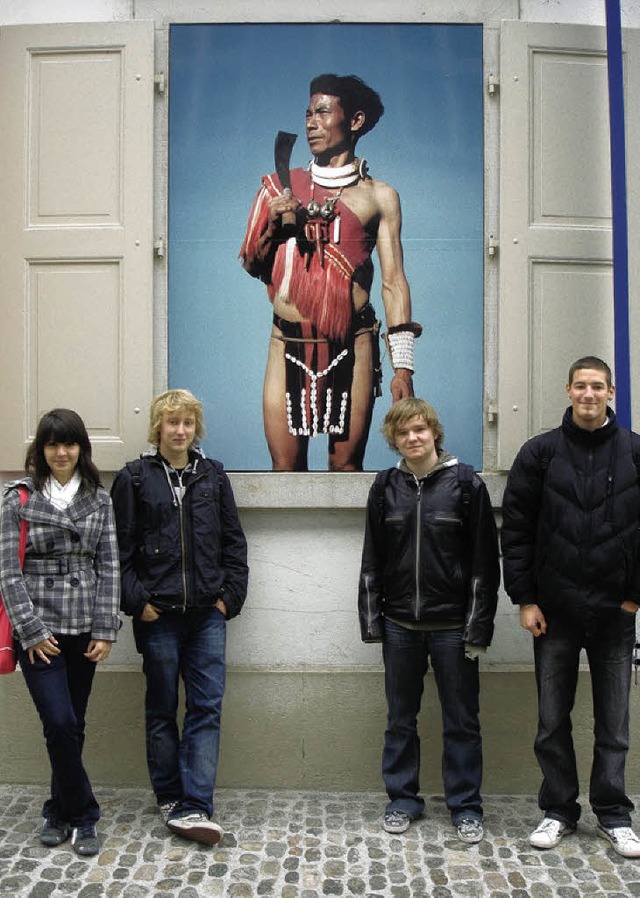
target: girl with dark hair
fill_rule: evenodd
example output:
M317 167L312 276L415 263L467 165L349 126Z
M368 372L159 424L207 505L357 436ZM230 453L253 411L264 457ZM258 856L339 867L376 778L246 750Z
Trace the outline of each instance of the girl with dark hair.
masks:
M50 465L46 457L46 447L50 445L63 444L67 446L77 444L79 451L77 468L82 484L86 489L95 490L100 486L99 473L92 460L92 447L83 421L75 411L67 409L55 409L43 415L39 423L35 438L28 450L25 463L26 472L31 474L36 489L42 490L52 473Z
M81 757L85 733L85 715L96 665L107 658L119 628L119 570L117 542L110 497L101 485L85 424L75 411L57 408L42 416L25 461L26 476L6 485L0 516L0 588L15 637L20 667L42 722L52 773L50 798L44 803L40 841L47 846L56 846L70 838L75 853L85 856L99 853L96 826L100 811ZM21 519L28 521L27 542L23 571L18 564L18 544ZM26 488L28 500L21 505L18 487Z

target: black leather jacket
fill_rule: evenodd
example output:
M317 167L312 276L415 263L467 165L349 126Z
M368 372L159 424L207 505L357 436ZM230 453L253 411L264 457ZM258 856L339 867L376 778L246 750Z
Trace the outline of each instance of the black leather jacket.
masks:
M147 454L123 467L114 480L112 492L119 546L122 587L121 608L138 619L147 602L163 611L179 613L190 607L211 607L220 598L224 599L230 619L239 613L246 596L248 576L246 540L239 520L230 482L220 462L204 458L198 450L191 450L189 454L193 470L183 479L186 486L181 505L169 482L167 471L159 454Z
M442 452L437 466L419 482L403 463L389 472L385 488L383 510L373 486L369 494L359 590L359 613L362 641L379 643L383 638L383 615L398 621L459 625L464 627L464 642L487 647L492 639L500 575L497 533L489 496L485 484L477 475L473 476L468 514L463 509L456 459Z

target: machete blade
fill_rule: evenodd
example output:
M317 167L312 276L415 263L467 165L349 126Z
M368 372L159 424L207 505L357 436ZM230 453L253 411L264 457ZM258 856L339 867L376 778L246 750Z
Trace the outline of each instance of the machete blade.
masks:
M274 154L275 168L284 193L291 193L290 169L290 161L293 147L298 135L278 130L275 141ZM285 237L293 236L296 231L296 216L294 211L283 213L281 220L282 231Z

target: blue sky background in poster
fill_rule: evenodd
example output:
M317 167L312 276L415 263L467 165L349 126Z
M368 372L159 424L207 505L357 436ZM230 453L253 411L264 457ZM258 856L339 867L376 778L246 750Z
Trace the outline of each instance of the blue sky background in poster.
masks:
M415 393L435 404L444 425L446 447L479 470L482 464L483 352L483 117L482 26L416 25L278 25L176 25L171 28L170 59L169 269L169 387L187 387L203 400L208 434L204 444L207 453L221 459L229 470L269 470L271 465L262 425L262 386L272 314L264 285L243 271L237 257L260 176L273 170L273 144L278 129L298 133L291 166L307 166L310 156L303 132L310 79L323 72L359 75L380 93L386 111L375 129L358 142L357 153L368 160L370 173L397 188L402 203L405 268L412 295L414 317L426 330L415 346ZM394 465L396 459L378 431L390 401L391 368L383 350L383 397L377 400L365 460L366 471ZM327 438L311 440L310 470L327 470ZM371 297L378 316L384 322L378 261L374 252L375 274Z

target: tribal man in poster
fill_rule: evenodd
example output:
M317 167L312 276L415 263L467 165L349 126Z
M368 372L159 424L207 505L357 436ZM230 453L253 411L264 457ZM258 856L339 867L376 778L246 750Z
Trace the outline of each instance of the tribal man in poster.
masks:
M375 397L380 395L379 322L369 299L373 275L372 251L377 248L387 331L384 335L394 373L391 383L392 401L413 395L414 341L423 328L411 320L411 297L403 266L400 202L396 190L369 175L365 160L355 155L357 141L375 126L384 111L379 95L358 77L323 74L310 83L310 100L306 115L306 137L313 159L308 169L278 166L278 172L264 177L252 209L240 255L245 270L265 283L273 308L273 322L263 393L264 426L274 471L308 471L308 438L327 433L329 442L329 471L362 471Z

